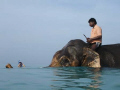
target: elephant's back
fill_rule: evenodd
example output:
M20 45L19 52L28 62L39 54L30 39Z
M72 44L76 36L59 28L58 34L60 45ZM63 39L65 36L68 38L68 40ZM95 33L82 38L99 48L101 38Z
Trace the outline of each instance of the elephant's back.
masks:
M100 55L102 59L101 62L102 65L105 66L103 65L114 67L120 67L120 44L113 44L111 45L105 45L101 46L99 50L98 51L98 52Z
M107 50L107 51L112 53L118 56L120 56L120 44L113 44L111 45L104 45L100 48L102 48L102 50Z
M112 44L110 45L103 45L102 48L105 48L110 50L117 49L119 48L120 50L120 44Z

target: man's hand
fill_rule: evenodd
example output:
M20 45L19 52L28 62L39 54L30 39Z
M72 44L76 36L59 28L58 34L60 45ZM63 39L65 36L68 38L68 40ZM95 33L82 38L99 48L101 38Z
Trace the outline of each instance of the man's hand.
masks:
M93 41L92 40L91 38L87 38L87 42L89 43Z

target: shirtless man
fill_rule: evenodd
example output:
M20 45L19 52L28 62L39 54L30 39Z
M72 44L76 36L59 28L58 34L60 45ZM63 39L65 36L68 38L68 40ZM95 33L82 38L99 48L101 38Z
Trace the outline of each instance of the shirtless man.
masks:
M87 42L90 43L91 47L92 50L96 51L98 47L99 48L101 46L102 42L102 29L97 25L97 21L93 18L91 18L91 20L90 18L88 22L90 26L91 28L92 26L91 34L90 38L87 38Z

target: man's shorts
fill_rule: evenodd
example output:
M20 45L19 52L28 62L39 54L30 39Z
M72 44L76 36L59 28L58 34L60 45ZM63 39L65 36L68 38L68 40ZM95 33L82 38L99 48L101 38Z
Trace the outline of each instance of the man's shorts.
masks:
M94 43L90 43L90 47L94 44L96 44L96 49L98 49L102 44L100 42L96 42Z
M99 42L95 42L97 47L97 48L101 46L101 43Z

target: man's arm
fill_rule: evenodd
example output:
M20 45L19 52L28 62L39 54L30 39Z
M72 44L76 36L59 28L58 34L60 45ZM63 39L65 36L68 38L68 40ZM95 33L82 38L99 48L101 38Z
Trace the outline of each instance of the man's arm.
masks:
M24 67L25 67L24 63L23 66Z
M20 67L20 64L18 64L18 67Z
M92 40L98 40L102 38L102 35L99 35L93 38L89 38Z
M102 35L99 35L93 38L87 38L87 42L89 42L89 43L93 41L94 40L98 40L102 38Z

